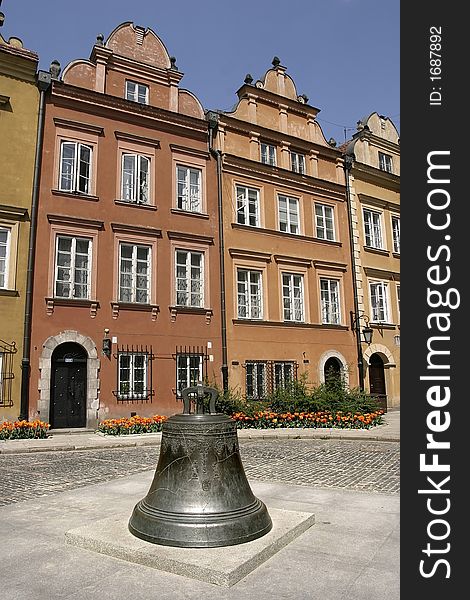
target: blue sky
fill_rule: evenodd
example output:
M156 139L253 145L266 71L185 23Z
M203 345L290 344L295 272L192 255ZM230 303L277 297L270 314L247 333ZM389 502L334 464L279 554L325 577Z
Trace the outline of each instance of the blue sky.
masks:
M399 82L400 39L399 20L400 0L236 0L171 0L167 2L155 0L4 0L1 9L5 16L5 23L0 32L5 39L14 36L21 38L25 46L39 54L41 69L48 69L52 59L58 59L62 67L75 58L88 58L97 35L102 32L106 38L116 26L125 21L152 28L163 41L171 55L176 56L179 69L185 74L180 86L190 90L198 97L206 109L230 110L236 102L236 93L248 72L257 80L270 68L273 57L278 56L297 86L297 92L308 96L310 104L320 109L318 120L327 139L333 137L340 143L353 134L358 120L374 111L389 117L400 128Z

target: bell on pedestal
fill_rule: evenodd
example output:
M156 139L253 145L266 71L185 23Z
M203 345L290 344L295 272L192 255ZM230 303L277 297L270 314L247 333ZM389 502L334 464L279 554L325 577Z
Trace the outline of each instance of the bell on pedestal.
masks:
M207 547L228 546L247 542L259 538L271 530L272 522L265 505L254 496L245 474L241 460L235 422L226 415L215 412L216 389L200 385L183 390L184 414L171 416L163 425L160 455L154 478L148 493L135 507L129 521L129 531L137 537L156 544L183 547ZM190 394L198 394L196 414L190 414ZM204 413L204 397L207 393L211 396L209 413Z

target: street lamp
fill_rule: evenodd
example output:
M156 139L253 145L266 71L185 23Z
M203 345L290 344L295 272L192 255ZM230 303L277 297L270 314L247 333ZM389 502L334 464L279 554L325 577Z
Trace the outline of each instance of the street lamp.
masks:
M369 317L363 313L356 313L350 310L351 323L351 327L355 334L356 338L357 353L358 361L359 383L360 390L364 392L364 369L362 347L362 341L370 345L372 341L373 331L369 324ZM360 325L361 318L365 324L361 332ZM363 339L361 339L361 334L362 332Z

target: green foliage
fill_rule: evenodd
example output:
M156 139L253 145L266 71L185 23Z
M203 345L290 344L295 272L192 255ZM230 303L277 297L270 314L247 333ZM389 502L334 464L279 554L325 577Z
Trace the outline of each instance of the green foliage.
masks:
M216 411L226 414L230 416L236 413L242 412L248 416L251 416L255 413L261 411L266 410L268 406L266 402L248 400L238 391L229 389L226 393L219 391L219 395L216 401Z

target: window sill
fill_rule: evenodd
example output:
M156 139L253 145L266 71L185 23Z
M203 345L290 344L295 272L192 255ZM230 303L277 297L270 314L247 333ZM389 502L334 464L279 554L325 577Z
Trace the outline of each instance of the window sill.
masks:
M390 252L384 249L381 249L364 245L364 250L368 252L378 254L384 256L389 256L390 254Z
M210 324L213 314L213 310L210 308L203 308L187 306L182 306L174 305L169 307L171 318L171 322L175 322L178 314L186 314L201 315L205 315L207 325Z
M151 321L156 321L158 314L160 310L158 305L143 303L111 302L112 314L112 319L117 319L121 310L147 312L151 312Z
M236 223L232 221L231 225L232 229L238 229L246 231L254 230L258 233L264 233L270 235L274 235L283 237L288 238L292 240L296 239L304 241L309 241L338 247L342 247L342 243L337 241L333 241L327 240L320 238L298 234L289 233L271 229L265 228L258 226L254 226Z
M400 252L392 252L392 256L395 258L398 258L399 260L400 256Z
M92 195L87 194L80 192L72 192L55 189L51 189L51 193L56 196L62 196L66 198L70 198L97 202L99 201L99 197Z
M47 297L45 298L46 306L46 312L48 316L52 315L56 306L61 306L77 308L88 308L90 312L90 317L95 318L97 313L97 309L101 307L97 300L81 299L65 298Z
M119 206L123 206L144 209L153 211L157 211L157 207L154 205L147 203L129 201L118 199L114 199L114 203Z
M274 321L247 319L232 319L233 324L238 325L254 325L280 327L309 328L335 330L348 330L348 327L343 325L321 324L316 324L303 322L287 321Z
M378 329L384 329L393 330L397 328L397 325L387 322L374 322L370 321L369 323L370 327Z
M206 213L199 212L195 211L184 210L184 209L173 208L169 211L173 214L176 214L184 216L188 216L208 220L210 216Z
M2 288L0 288L0 296L19 297L19 293L17 290Z

